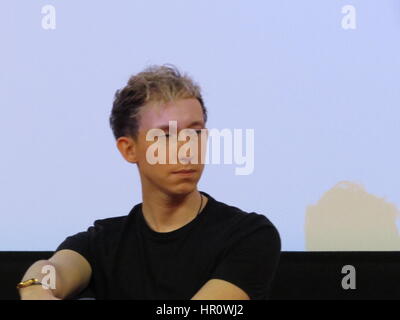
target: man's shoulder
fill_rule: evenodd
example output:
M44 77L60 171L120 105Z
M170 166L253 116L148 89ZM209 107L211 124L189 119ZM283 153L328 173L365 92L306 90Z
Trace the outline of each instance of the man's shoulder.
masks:
M262 245L265 249L279 251L281 247L281 239L278 230L268 217L264 214L252 211L247 211L236 206L215 200L213 205L215 216L212 228L218 230L218 237L225 246L229 248L232 248L239 245L239 243L245 248L258 248Z
M214 205L214 209L218 214L219 217L224 220L229 219L235 221L242 222L246 221L247 223L263 225L268 225L273 226L273 223L269 220L265 214L258 213L253 211L247 211L236 206L223 202L213 199Z
M247 211L238 207L224 202L218 201L212 198L213 204L213 209L215 212L214 219L216 219L216 223L223 224L226 229L230 229L236 232L240 230L247 233L255 232L257 230L265 230L270 232L277 233L277 229L275 226L265 214L260 213L252 211Z
M130 221L130 218L134 212L135 206L131 211L129 214L120 216L111 217L94 220L93 227L97 232L114 232L123 229L126 224Z
M128 216L126 215L122 216L118 216L100 219L95 220L94 223L95 226L104 227L113 227L122 225L126 220Z

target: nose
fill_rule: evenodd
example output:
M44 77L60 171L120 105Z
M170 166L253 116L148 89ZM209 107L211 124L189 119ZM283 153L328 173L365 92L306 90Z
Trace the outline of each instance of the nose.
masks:
M196 164L197 162L196 161L198 157L198 152L196 143L192 140L188 141L179 141L178 144L178 159L181 164L187 164L192 163Z
M187 164L192 163L194 157L192 156L179 156L179 162L182 164Z

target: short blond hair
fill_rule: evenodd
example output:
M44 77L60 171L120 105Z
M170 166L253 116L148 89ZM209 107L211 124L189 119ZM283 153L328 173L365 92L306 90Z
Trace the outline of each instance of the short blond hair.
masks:
M203 112L205 123L207 120L207 112L202 98L200 86L191 79L187 74L182 74L173 64L166 64L162 65L153 65L149 66L139 73L130 77L126 86L115 93L112 111L109 119L115 140L122 136L130 136L136 138L139 126L139 111L142 106L149 102L169 102L177 99L196 98L200 102Z

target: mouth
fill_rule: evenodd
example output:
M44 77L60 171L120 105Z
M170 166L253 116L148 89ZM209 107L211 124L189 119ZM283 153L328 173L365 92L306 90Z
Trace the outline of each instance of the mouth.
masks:
M197 170L189 169L183 169L181 170L172 172L174 173L172 174L188 175L194 174L196 171Z

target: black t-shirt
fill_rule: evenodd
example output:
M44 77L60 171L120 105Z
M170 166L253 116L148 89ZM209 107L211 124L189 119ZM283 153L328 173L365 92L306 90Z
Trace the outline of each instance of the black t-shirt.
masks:
M208 202L199 215L182 227L171 232L159 233L150 228L143 216L140 204L135 205L127 216L97 220L87 231L78 233L67 238L58 246L57 250L68 249L78 252L90 263L93 272L89 287L97 299L181 299L190 300L209 279L220 279L231 282L246 292L251 299L267 299L269 294L272 281L279 261L281 242L277 229L264 215L246 212L218 201L206 193L201 193L208 197Z

